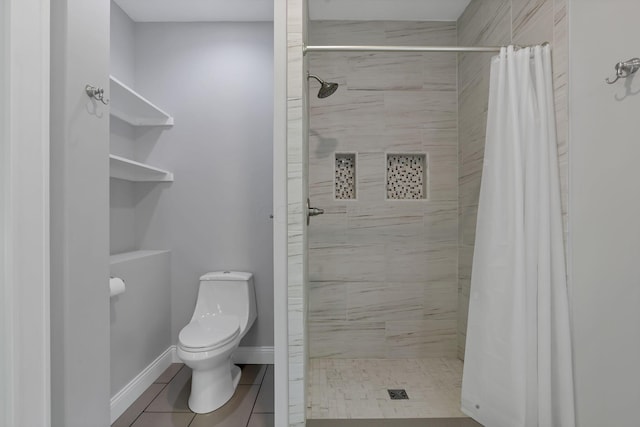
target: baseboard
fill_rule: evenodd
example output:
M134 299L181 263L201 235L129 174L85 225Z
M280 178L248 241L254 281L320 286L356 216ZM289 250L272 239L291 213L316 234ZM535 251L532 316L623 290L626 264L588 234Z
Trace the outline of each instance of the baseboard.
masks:
M175 346L171 346L166 350L131 381L110 399L111 413L111 424L124 413L143 392L177 359Z
M262 347L240 347L234 352L233 357L234 363L247 364L274 364L274 346L264 346Z

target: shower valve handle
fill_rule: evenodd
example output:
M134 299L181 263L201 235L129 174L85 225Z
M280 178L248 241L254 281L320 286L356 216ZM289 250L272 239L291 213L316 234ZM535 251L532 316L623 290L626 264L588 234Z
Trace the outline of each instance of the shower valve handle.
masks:
M313 207L312 208L310 204L310 200L308 197L307 202L307 225L309 225L310 221L310 217L319 215L324 214L324 209Z

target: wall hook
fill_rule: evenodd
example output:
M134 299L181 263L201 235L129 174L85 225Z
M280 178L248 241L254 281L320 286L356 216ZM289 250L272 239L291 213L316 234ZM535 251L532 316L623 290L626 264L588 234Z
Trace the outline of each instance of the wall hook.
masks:
M605 83L612 84L616 83L619 79L623 78L627 78L636 73L640 68L640 58L634 58L627 61L620 62L615 65L616 75L615 79L612 80L607 78Z
M87 94L90 98L95 99L101 102L105 105L109 105L109 100L104 98L104 89L102 88L95 87L90 85L86 85L85 90Z

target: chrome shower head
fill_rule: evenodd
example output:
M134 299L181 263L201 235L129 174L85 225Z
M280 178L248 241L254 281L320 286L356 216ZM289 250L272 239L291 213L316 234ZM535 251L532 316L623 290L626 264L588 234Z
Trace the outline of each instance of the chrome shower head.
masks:
M317 95L318 98L325 98L331 96L338 88L338 83L331 82L327 82L321 79L315 75L308 73L308 78L313 78L317 80L321 85L321 87Z

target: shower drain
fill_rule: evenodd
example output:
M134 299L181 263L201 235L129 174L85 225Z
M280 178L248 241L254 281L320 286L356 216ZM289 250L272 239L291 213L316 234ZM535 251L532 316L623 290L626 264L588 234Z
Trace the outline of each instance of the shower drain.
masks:
M409 399L408 395L405 389L388 389L389 397L390 395L391 400L398 400Z

